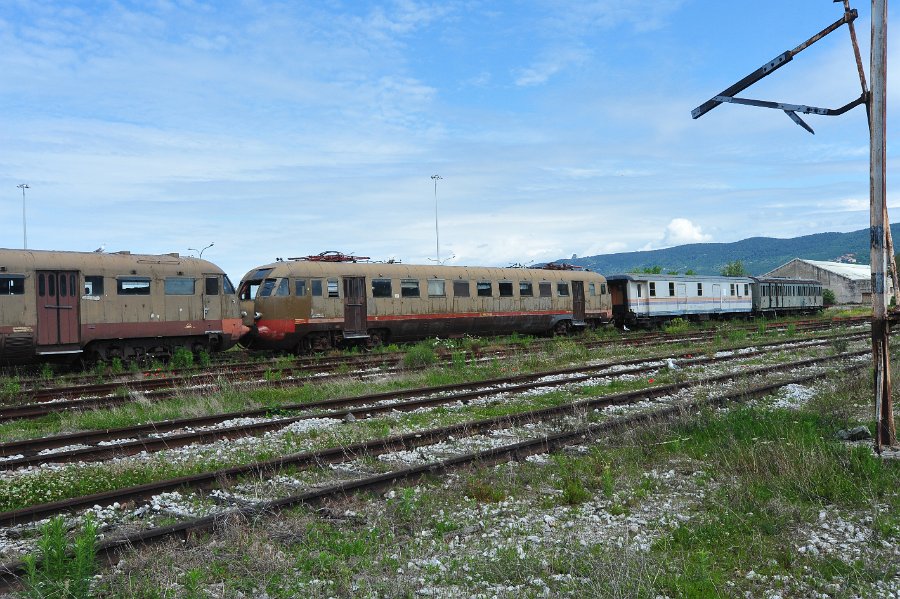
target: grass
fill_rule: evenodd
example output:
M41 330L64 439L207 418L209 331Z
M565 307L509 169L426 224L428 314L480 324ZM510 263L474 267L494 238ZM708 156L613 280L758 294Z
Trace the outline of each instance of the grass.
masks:
M56 598L75 599L86 599L94 596L91 591L91 580L97 568L95 551L98 535L97 524L89 517L85 518L81 529L70 543L67 537L64 519L57 516L42 525L37 545L38 553L25 558L26 569L25 586L27 596L38 599Z

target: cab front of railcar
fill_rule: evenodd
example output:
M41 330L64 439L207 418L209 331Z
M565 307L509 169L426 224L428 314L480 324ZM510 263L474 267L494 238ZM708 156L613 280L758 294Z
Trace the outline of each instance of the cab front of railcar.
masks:
M241 345L249 349L273 349L296 350L300 339L298 324L309 321L311 300L306 278L292 276L290 269L282 265L269 265L252 270L242 279L238 294L243 322L250 330L241 340Z

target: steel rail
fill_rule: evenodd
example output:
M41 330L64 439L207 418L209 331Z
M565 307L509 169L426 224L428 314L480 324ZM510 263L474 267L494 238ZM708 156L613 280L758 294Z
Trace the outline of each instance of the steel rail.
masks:
M430 463L351 481L338 483L303 493L228 510L222 513L128 534L99 542L96 548L96 556L111 562L123 551L176 538L187 539L190 535L212 530L232 517L251 517L276 513L282 510L302 505L313 507L326 501L364 492L379 492L403 482L413 482L429 476L437 476L473 465L487 466L511 460L520 461L530 455L551 452L576 442L592 441L600 436L620 430L667 420L714 405L724 405L766 395L784 386L812 381L821 378L819 373L698 400L681 403L663 408L622 417L538 438L481 451L477 451ZM23 560L0 565L0 582L8 589L14 587L26 573L26 565ZM864 369L867 365L856 365L848 370Z

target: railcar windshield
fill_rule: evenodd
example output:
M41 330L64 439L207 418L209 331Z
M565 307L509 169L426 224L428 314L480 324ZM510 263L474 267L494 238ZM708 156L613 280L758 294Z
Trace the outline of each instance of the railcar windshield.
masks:
M258 293L256 297L266 297L270 296L275 288L276 279L270 278L264 280L260 286Z
M224 286L224 290L226 294L233 295L235 292L235 288L230 280L227 275L223 275Z

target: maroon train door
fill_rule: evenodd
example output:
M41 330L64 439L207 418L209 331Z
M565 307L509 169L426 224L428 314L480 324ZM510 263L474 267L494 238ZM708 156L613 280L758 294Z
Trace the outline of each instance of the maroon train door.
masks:
M368 337L366 312L367 308L366 301L365 277L343 277L344 293L344 329L343 334L345 338L361 338Z
M585 320L586 312L585 304L584 281L572 281L573 314L573 320L576 322L582 322Z
M75 271L37 271L37 324L39 345L61 345L78 343L80 336L80 326L79 309L81 293L79 272Z

